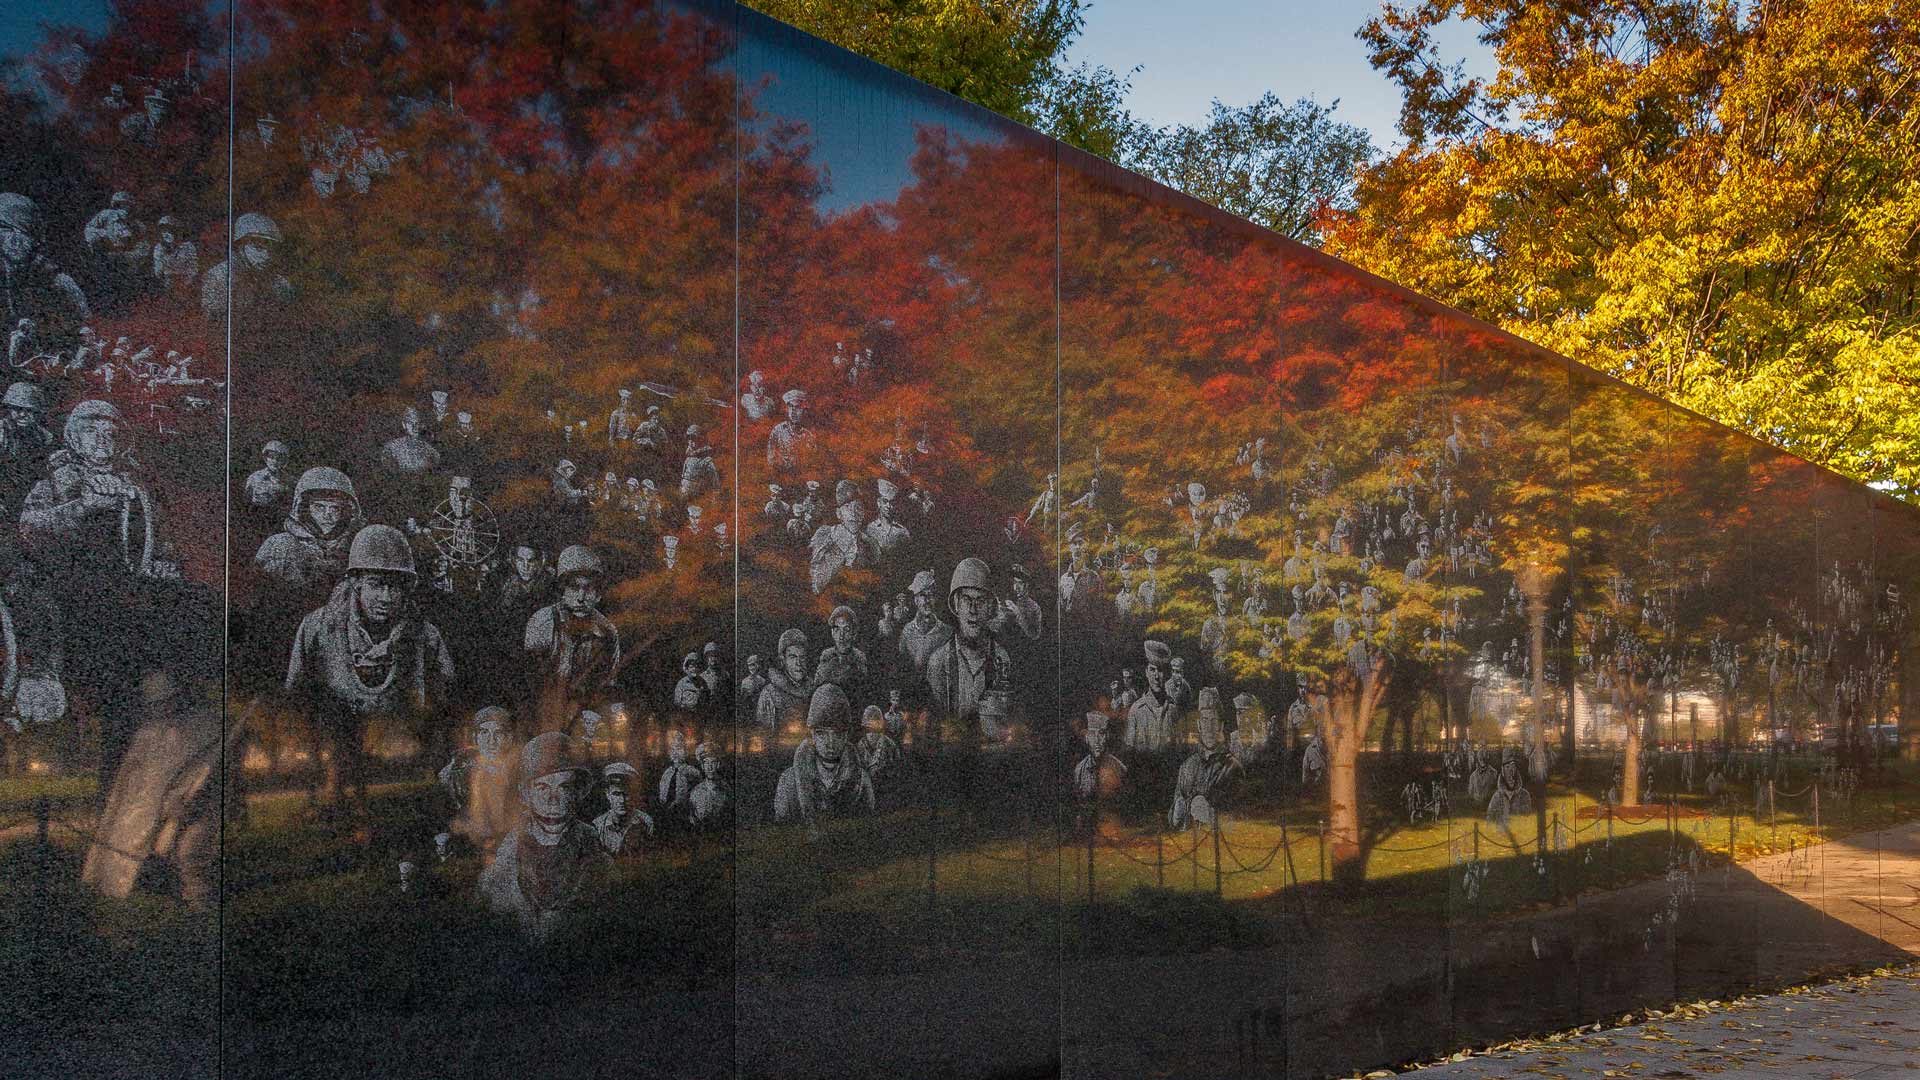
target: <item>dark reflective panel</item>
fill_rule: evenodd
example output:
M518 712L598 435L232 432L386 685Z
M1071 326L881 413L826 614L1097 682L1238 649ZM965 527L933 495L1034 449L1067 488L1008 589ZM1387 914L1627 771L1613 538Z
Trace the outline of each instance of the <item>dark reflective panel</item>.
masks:
M740 250L740 651L744 656L735 796L738 808L739 1071L748 1077L1040 1075L1057 1068L1061 765L1052 589L1055 518L1031 510L1054 468L1053 149L1040 138L767 20L749 19L741 50L743 159Z
M204 275L226 230L228 33L213 9L190 5L76 5L12 21L30 43L2 58L7 90L0 142L0 280L7 351L6 418L0 422L0 503L7 515L0 552L0 654L5 712L0 738L0 973L10 989L0 1013L8 1072L26 1074L215 1076L218 1042L217 851L227 756L219 702L226 311L221 289L203 310Z
M1672 999L1674 942L1666 895L1635 883L1663 879L1668 853L1667 809L1660 793L1657 717L1663 714L1680 641L1674 598L1681 585L1667 526L1671 493L1670 421L1658 402L1576 366L1571 427L1571 611L1574 654L1573 705L1576 745L1574 826L1580 899L1576 955L1582 1010L1590 1016Z
M230 698L246 795L235 801L225 847L226 1074L417 1075L637 1072L718 1076L731 1068L730 700L735 130L729 8L674 4L502 4L417 18L402 6L315 7L259 0L239 5L233 222L205 277L231 291L235 353Z
M1420 708L1444 608L1435 535L1450 539L1438 357L1460 339L1431 310L1314 256L1077 156L1061 170L1062 469L1058 495L1068 546L1061 598L1068 710L1106 728L1112 785L1086 797L1078 819L1084 845L1068 896L1082 903L1079 954L1067 999L1067 1061L1084 1075L1129 1075L1171 1068L1185 1075L1315 1074L1439 1051L1447 1041L1446 969L1447 821L1422 801L1410 820L1405 796L1434 716ZM1167 985L1206 985L1206 993L1165 993Z
M1453 842L1449 893L1451 997L1455 1044L1475 1045L1515 1032L1569 1026L1579 1014L1575 957L1581 924L1572 909L1581 878L1575 850L1583 830L1590 838L1593 819L1577 789L1567 712L1570 661L1568 448L1571 395L1565 361L1488 333L1465 336L1447 357L1437 471L1443 515L1434 543L1445 588L1443 635L1434 646L1432 702L1449 732L1404 794L1409 814L1417 814L1421 787L1448 814Z

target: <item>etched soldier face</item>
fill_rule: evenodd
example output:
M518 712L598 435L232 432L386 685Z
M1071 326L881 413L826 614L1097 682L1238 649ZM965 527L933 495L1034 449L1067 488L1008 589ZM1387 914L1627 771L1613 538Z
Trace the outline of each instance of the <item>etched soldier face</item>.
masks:
M590 743L597 738L598 731L602 721L599 715L591 711L584 711L581 716L583 736Z
M242 240L239 246L241 256L247 265L257 269L265 266L271 261L272 255L271 243L257 236L251 236Z
M670 760L675 764L683 764L687 756L686 739L684 733L677 731L669 733L668 744L668 752Z
M268 449L263 451L263 459L268 469L277 472L285 464L286 454L278 449ZM30 419L33 415L30 411L13 408L9 408L9 413L17 423L24 422L22 414Z
M423 429L423 425L420 415L416 410L409 408L403 413L401 423L404 431L408 436L419 437Z
M376 623L387 623L397 617L407 594L408 582L406 575L388 571L362 571L359 576L356 592L362 614L369 620Z
M15 428L27 428L37 425L40 415L34 410L17 406L8 406L7 411L8 419ZM273 461L269 459L269 469L274 467Z
M1109 738L1109 732L1104 727L1088 727L1085 737L1085 742L1090 752L1096 759L1104 754Z
M833 621L830 628L830 632L833 643L837 649L845 650L853 646L854 630L850 621L843 616Z
M695 756L701 770L709 776L713 776L717 761L714 752L705 742L696 747Z
M565 612L577 618L584 618L592 613L601 598L602 590L594 576L586 574L570 575L563 584L560 602Z
M476 747L483 758L494 759L499 757L505 745L505 735L504 726L499 720L487 720L476 726L475 734Z
M344 495L333 493L311 495L305 502L306 511L316 533L323 537L332 536L348 519L350 512L350 502Z
M848 736L846 731L837 725L830 724L812 729L811 738L819 757L829 762L835 762L839 760L848 745Z
M1212 750L1220 744L1222 737L1222 724L1217 711L1212 709L1201 709L1198 715L1197 731L1200 744L1204 749Z
M115 455L118 436L118 423L109 417L96 417L81 421L77 429L74 450L91 465L104 466L110 463Z
M865 520L865 513L862 504L856 500L852 500L838 507L836 513L840 523L850 529L858 530Z
M801 425L805 416L806 408L804 404L795 403L786 405L786 414L790 422L796 426Z
M524 582L530 582L534 577L538 568L538 556L530 547L524 546L515 547L512 558L512 564L517 577Z
M577 797L575 774L571 771L560 771L537 777L525 787L525 801L532 815L549 828L558 828L572 815Z
M1023 579L1015 578L1012 585L1012 591L1015 599L1023 601L1027 599L1029 594L1029 587L1028 582Z
M1086 544L1084 539L1077 537L1069 541L1069 550L1071 565L1077 568L1084 565L1086 557Z
M32 235L10 223L0 222L0 256L4 256L7 262L17 264L27 261L31 256L36 246L36 242Z
M747 663L748 676L759 677L764 672L764 661L756 654L748 656Z
M617 817L624 816L627 810L628 802L628 793L623 786L614 785L607 788L606 794L609 810Z
M803 683L808 678L806 651L804 645L796 643L789 646L781 652L782 665L788 677L798 683Z
M897 689L889 689L888 694L889 706L896 709L900 707L901 703L901 692Z
M987 590L969 586L956 591L950 599L958 625L957 630L963 638L976 638L984 631L985 624L993 609L993 597Z
M1166 679L1166 671L1158 664L1151 663L1146 666L1146 676L1149 688L1156 695L1163 691Z

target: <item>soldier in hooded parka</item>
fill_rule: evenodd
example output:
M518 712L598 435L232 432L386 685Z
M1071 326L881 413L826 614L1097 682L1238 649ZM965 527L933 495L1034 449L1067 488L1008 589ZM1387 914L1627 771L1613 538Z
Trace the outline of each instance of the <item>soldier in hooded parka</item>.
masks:
M305 471L295 485L292 506L281 531L267 539L255 553L254 562L260 569L284 585L301 589L334 583L345 569L349 545L364 521L353 483L340 469L318 465Z
M775 821L800 821L815 829L821 818L872 812L877 804L873 782L850 735L852 720L850 702L838 686L827 685L814 689L807 707L808 738L796 750L792 764L781 775L777 785L774 810Z

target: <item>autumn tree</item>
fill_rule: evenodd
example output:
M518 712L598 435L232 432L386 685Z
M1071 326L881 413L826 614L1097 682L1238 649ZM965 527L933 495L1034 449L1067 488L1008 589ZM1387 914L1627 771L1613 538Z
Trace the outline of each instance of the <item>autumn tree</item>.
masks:
M1920 310L1913 302L1920 272L1914 246L1920 147L1909 91L1920 59L1920 24L1883 5L1852 0L1748 4L1703 0L1648 4L1609 0L1557 0L1546 5L1499 0L1430 0L1390 5L1360 29L1375 66L1403 88L1403 150L1363 174L1356 208L1327 222L1329 249L1376 272L1851 477L1920 493L1920 427L1907 403L1920 373ZM1436 45L1435 28L1456 17L1477 24L1499 67L1491 79L1468 78Z

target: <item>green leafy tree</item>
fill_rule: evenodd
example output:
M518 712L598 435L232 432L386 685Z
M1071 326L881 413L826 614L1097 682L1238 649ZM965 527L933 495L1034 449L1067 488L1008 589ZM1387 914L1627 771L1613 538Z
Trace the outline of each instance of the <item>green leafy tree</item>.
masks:
M1313 244L1319 241L1318 223L1329 210L1351 209L1356 172L1372 158L1374 150L1364 129L1333 119L1338 102L1323 106L1307 97L1286 105L1270 91L1246 106L1229 106L1214 100L1208 121L1201 125L1171 125L1151 133L1130 165L1161 182L1288 237Z
M1360 30L1374 65L1402 87L1404 150L1365 171L1354 208L1327 222L1328 250L1588 364L1856 478L1920 494L1920 419L1907 405L1920 375L1920 317L1915 237L1920 218L1920 138L1910 94L1920 53L1920 23L1883 4L1838 0L1791 4L1680 0L1647 4L1620 0L1430 0L1389 6ZM1455 17L1477 23L1499 66L1492 79L1470 78L1441 54L1433 32Z

